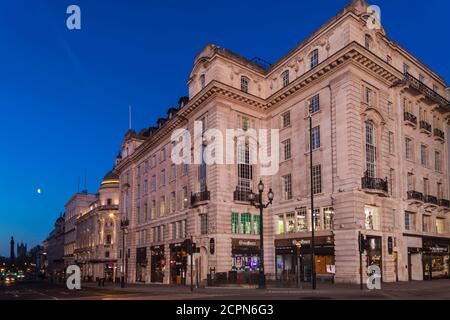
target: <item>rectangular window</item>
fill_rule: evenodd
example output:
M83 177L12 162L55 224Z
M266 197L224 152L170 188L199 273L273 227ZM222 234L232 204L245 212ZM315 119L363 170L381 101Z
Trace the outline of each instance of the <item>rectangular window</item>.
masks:
M323 208L324 229L325 230L333 230L334 228L334 220L333 222L334 216L334 211L333 207Z
M427 146L426 146L422 144L421 147L421 164L426 167L428 164L428 155Z
M152 176L151 185L151 190L152 192L156 191L157 184L157 180L156 175L154 175Z
M283 176L282 179L283 192L282 199L284 200L288 200L292 199L292 178L291 174L290 174Z
M425 178L423 180L423 193L425 196L429 195L429 179Z
M394 195L395 183L395 170L391 168L390 167L389 178L389 192L392 197Z
M171 192L170 207L172 213L176 212L176 194L175 192Z
M374 93L372 89L367 87L365 87L364 100L364 102L370 106L373 106L374 104Z
M410 212L405 212L405 230L410 231L414 231L415 229L415 214Z
M431 220L431 216L425 215L423 215L422 218L422 231L425 232L430 232Z
M252 233L251 226L251 214L249 213L242 213L241 216L241 230L242 234L250 234Z
M407 160L412 160L412 140L409 138L405 138L406 157Z
M146 195L148 192L148 181L149 180L145 179L144 184L144 191Z
M437 172L441 172L441 156L439 151L435 151L435 169Z
M391 154L395 152L394 145L394 134L393 132L389 132L389 137L388 135L389 142L388 140L389 146L389 151Z
M315 67L319 64L319 54L318 49L316 49L312 51L310 55L310 67L311 69Z
M254 235L260 235L260 216L258 215L254 215L253 218L253 231Z
M241 77L241 91L248 93L246 92L248 92L249 84L249 79L246 77Z
M297 232L304 232L308 230L308 226L307 209L305 208L300 208L297 212Z
M233 212L231 215L231 225L232 229L231 232L234 234L238 234L239 232L239 213Z
M112 236L111 235L107 235L106 238L106 244L108 245L112 243Z
M188 190L186 185L184 188L183 186L182 202L182 206L184 209L188 208L189 199L188 196Z
M183 176L186 176L188 172L188 164L184 163L182 167L183 169L182 168L183 172Z
M171 166L171 181L177 180L176 179L176 166L177 165L173 164Z
M156 201L154 200L152 200L151 211L151 219L155 219L156 215Z
M141 215L140 208L138 205L136 214L137 216L137 223L140 224L141 222Z
M200 233L203 235L208 234L208 215L206 214L201 214L200 217Z
M319 126L312 128L312 149L314 150L319 149L321 145L320 136L320 126Z
M446 232L445 223L447 221L443 218L436 218L436 233L441 234L445 234Z
M290 111L286 111L288 112L283 113L281 117L282 117L282 127L285 128L289 127L291 124L291 122Z
M148 205L146 202L144 205L144 221L147 222L148 220Z
M161 172L160 177L160 181L159 179L160 185L159 185L160 187L165 186L166 183L165 178L165 170L164 168Z
M365 228L368 230L380 230L380 220L379 211L377 207L369 206L365 206Z
M292 140L288 139L283 142L282 143L283 146L284 160L288 160L291 159L291 141Z
M313 194L318 194L322 193L322 186L321 169L321 165L316 165L312 167L313 183Z
M165 216L165 196L163 196L161 197L160 206L160 215L161 217Z
M409 69L410 69L408 65L405 63L403 67L404 72L405 76L407 74L409 74Z
M289 85L289 70L287 70L282 73L282 83L283 87L285 87Z
M320 95L318 94L314 96L310 99L310 113L315 113L319 111L320 111Z
M442 183L438 182L436 185L437 189L437 195L438 199L442 199L444 198L442 186Z

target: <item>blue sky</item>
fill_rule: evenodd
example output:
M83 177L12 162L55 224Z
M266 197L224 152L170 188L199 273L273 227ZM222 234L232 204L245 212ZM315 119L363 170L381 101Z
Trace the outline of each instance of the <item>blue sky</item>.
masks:
M276 61L345 6L350 0L293 1L213 1L85 0L59 1L0 0L0 135L1 147L0 166L2 170L0 184L0 255L8 255L8 240L13 234L17 241L26 241L30 247L39 243L47 236L66 201L78 189L78 180L87 172L87 189L92 192L96 191L104 173L111 169L123 136L128 126L128 104L133 106L133 127L139 129L154 124L157 118L165 115L168 107L176 104L180 96L187 94L186 82L195 56L207 42L212 42L250 58L257 56L271 62ZM448 39L450 2L445 0L410 1L404 0L377 0L372 3L381 6L383 23L388 35L449 81L448 53L450 48ZM66 27L66 7L71 4L80 5L82 14L82 31L69 31ZM42 194L37 194L36 188L42 188Z

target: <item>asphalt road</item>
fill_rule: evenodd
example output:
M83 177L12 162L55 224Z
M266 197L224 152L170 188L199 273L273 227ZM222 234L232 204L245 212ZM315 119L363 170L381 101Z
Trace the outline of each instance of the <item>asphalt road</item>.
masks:
M99 287L95 284L82 284L82 290L68 290L63 283L50 283L46 281L26 281L9 284L1 283L0 288L0 300L393 300L428 300L432 299L445 300L450 300L450 280L438 280L430 282L415 282L388 284L383 284L382 290L360 290L359 286L324 284L318 284L318 288L315 292L307 285L302 289L269 288L264 290L241 288L196 288L193 293L186 287L181 287L162 285L128 285L123 289L114 284L107 284L103 287Z

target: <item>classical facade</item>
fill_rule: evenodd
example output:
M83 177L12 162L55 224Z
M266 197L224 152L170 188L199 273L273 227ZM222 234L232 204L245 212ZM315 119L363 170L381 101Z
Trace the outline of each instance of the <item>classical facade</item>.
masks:
M75 250L77 234L76 229L76 221L77 217L90 210L90 206L97 198L97 196L93 194L89 194L86 190L82 192L79 192L72 196L69 200L65 205L65 212L63 217L64 221L64 263L65 267L75 264L74 250Z
M76 219L76 243L74 251L75 261L80 267L82 279L87 280L105 279L111 281L115 281L118 276L117 271L117 254L118 250L117 243L118 215L118 201L119 178L113 169L106 174L101 183L97 197L90 205L88 210L80 213Z
M50 275L56 275L64 273L64 235L65 231L64 224L64 217L60 217L55 221L54 228L50 233L48 238L44 241L46 248L46 258L47 262L46 273Z
M181 98L178 108L169 108L167 118L159 119L156 126L136 132L129 130L122 144L122 157L116 168L120 176L120 213L130 221L125 235L126 281L158 282L182 284L189 280L187 249L183 241L191 236L199 249L193 260L195 277L202 281L211 273L225 273L229 281L244 281L257 271L259 264L259 212L248 202L248 192L256 189L260 179L275 192L274 202L264 213L264 253L265 273L272 280L294 281L298 269L302 280L308 281L311 274L311 231L310 196L314 193L315 207L313 212L316 238L316 270L319 277L331 278L340 283L359 283L359 233L365 238L368 246L363 256L363 266L378 265L386 282L416 280L432 277L449 277L449 191L447 134L450 110L447 86L442 78L389 38L383 28L369 28L366 1L354 0L336 16L273 65L263 65L257 60L249 60L209 43L195 59L188 83L189 97ZM279 149L280 163L278 170L272 175L263 174L267 164L254 164L251 139L234 137L232 150L211 152L218 157L234 158L240 161L208 164L200 154L223 141L209 133L209 129L218 129L225 138L227 129L241 129L240 134L247 136L256 132L269 141L269 154L274 156L273 148ZM201 159L194 164L176 164L170 156L181 140L171 138L176 129L186 129L191 135L193 148L181 151L187 159ZM310 163L309 115L312 117L313 185L310 185ZM194 128L196 123L202 123L200 133ZM278 138L270 129L278 129ZM125 250L120 243L120 255ZM296 243L302 245L297 253Z

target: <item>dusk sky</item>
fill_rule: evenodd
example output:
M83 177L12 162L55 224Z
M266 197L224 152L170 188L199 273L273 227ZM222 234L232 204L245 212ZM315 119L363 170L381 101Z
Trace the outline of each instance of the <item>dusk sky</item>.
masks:
M133 127L137 130L155 124L157 118L165 116L168 106L176 106L179 97L187 94L186 82L196 55L209 41L249 58L259 57L273 63L341 10L351 0L305 1L211 1L87 0L59 1L0 0L0 130L2 155L0 159L2 174L0 181L0 255L9 255L9 239L13 234L16 240L28 243L28 248L40 243L48 236L58 215L64 210L64 204L78 188L78 180L82 189L85 172L87 173L87 188L89 192L96 192L103 175L111 169L125 132L128 128L128 105L132 105ZM450 50L448 14L450 10L450 2L446 0L409 1L405 0L376 0L382 11L382 22L389 37L399 43L445 79L450 82L449 54ZM82 30L70 32L66 27L66 8L71 4L80 5L82 15Z

